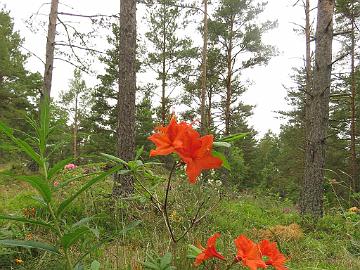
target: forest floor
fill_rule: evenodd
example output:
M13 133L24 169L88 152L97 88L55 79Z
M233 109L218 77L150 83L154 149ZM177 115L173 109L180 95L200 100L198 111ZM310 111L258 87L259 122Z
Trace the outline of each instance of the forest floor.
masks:
M224 185L202 184L191 186L179 175L172 184L169 206L171 222L176 235L180 236L197 210L197 205L203 204L199 214L204 216L184 238L176 244L172 244L160 213L156 211L146 196L138 192L130 200L114 201L111 197L112 178L107 179L97 185L90 191L85 193L66 213L66 222L79 220L87 216L96 216L89 224L95 231L93 239L97 245L84 241L72 250L71 257L76 258L83 248L94 247L89 256L84 258L84 269L91 269L89 265L95 259L100 262L100 269L138 270L143 269L142 263L152 254L164 255L167 251L173 254L173 266L180 270L194 269L192 259L187 258L188 244L205 243L208 237L217 232L222 233L217 243L217 249L227 257L231 258L235 254L233 239L242 233L256 241L265 238L277 241L281 250L288 259L287 265L289 269L299 270L312 269L343 270L360 269L360 215L338 207L327 209L325 216L316 223L301 219L295 206L292 202L280 199L274 195L235 190ZM34 218L47 218L46 213L42 207L34 198L35 192L30 186L7 177L0 176L0 214L30 215ZM0 269L64 269L61 260L54 255L39 251L22 248L6 248L0 246ZM0 239L9 238L52 241L52 235L36 226L0 221ZM97 165L79 167L75 170L59 176L59 181L78 174L87 173L98 168ZM225 269L222 262L213 261L197 269ZM82 185L81 181L72 184L70 191L59 191L57 197L66 197ZM160 199L163 195L162 190L164 182L156 188ZM16 265L15 259L21 259L23 263ZM0 170L8 170L4 165ZM200 197L206 199L201 203ZM243 269L239 266L233 269Z

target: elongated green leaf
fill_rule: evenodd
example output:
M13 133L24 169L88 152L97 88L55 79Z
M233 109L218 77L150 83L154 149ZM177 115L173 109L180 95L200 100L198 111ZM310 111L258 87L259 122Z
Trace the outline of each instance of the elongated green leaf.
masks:
M42 197L43 197L44 201L49 202L51 201L52 195L50 188L47 182L39 176L13 176L17 179L28 183L39 192Z
M0 220L8 220L17 221L19 222L31 224L38 225L49 228L50 229L56 232L56 229L50 224L42 221L20 217L4 215L0 215Z
M195 259L202 251L202 250L197 247L193 245L188 245L188 249L187 258Z
M223 162L222 166L228 170L231 170L231 167L228 161L223 153L213 150L212 153L213 156L220 158Z
M93 173L84 175L77 176L69 179L65 181L60 183L59 186L59 188L62 188L66 186L70 183L77 180L90 176L98 175L102 173L103 172L97 172Z
M127 162L115 156L103 153L101 153L101 155L108 159L112 161L116 161L114 162L119 163L126 165L127 167L128 163Z
M58 162L53 166L49 169L48 174L48 179L50 179L58 172L62 169L63 169L65 165L66 165L72 161L73 161L73 158L67 158L69 159L65 159Z
M6 125L2 122L0 122L0 131L1 131L7 135L17 146L39 165L42 166L42 162L39 155L36 152L28 143L20 139L15 137L13 134L13 130Z
M59 250L56 247L43 242L29 241L16 240L4 239L5 240L0 240L0 245L8 246L23 247L28 248L32 248L39 249L54 253L59 254L60 254Z
M73 228L81 226L88 223L93 220L99 219L106 218L106 215L104 214L97 214L99 215L95 215L88 217L83 218L77 222L73 224L72 225L71 227Z
M142 264L145 268L146 269L157 270L161 270L156 264L149 262L142 262Z
M248 134L249 136L249 132L245 133L239 133L228 136L220 139L221 142L231 142L245 138Z
M214 141L213 146L218 147L224 147L228 148L231 147L231 144L227 142L215 142Z
M81 237L87 233L91 232L90 231L88 227L77 227L76 229L65 234L63 236L60 240L62 245L64 249L67 249L77 242Z
M50 101L47 96L46 96L44 100L43 99L40 105L40 119L39 138L39 146L41 153L45 154L46 145L49 132L50 114Z
M79 190L69 198L62 202L59 206L57 211L57 215L60 215L70 203L74 200L82 193L98 182L106 178L107 176L112 174L122 169L123 167L123 165L118 165L107 171L97 176L90 180L84 185L83 185L81 189Z
M137 150L136 153L135 160L138 160L140 157L144 150L144 146L143 146Z

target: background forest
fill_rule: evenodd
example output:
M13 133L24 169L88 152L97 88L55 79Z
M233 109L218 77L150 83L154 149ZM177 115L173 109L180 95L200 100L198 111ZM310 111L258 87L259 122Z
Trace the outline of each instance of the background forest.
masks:
M275 242L287 259L286 266L291 269L360 269L360 159L359 155L360 97L359 39L360 35L360 3L355 0L327 1L329 6L307 0L290 3L303 9L304 25L294 25L294 31L304 38L302 64L288 71L292 84L286 85L288 109L276 113L283 121L279 132L258 133L251 122L254 106L244 102L244 93L251 90L251 83L244 74L259 66L266 67L270 60L281 53L276 46L267 43L263 36L277 30L277 20L262 20L268 3L254 0L183 1L169 0L118 1L120 9L111 14L78 14L55 0L42 6L27 21L28 28L38 33L46 29L46 57L25 48L22 33L15 30L12 13L0 1L0 150L0 269L176 269L193 269L193 260L200 251L189 245L203 243L215 232L221 232L223 239L217 244L225 254L231 254L232 239L241 233L258 241L265 238ZM148 137L157 132L154 127L168 125L173 114L180 121L190 123L201 135L212 134L214 138L214 155L222 160L223 168L203 172L194 186L188 183L186 169L173 165L174 156L149 156L155 145ZM74 77L64 84L60 94L51 92L52 70L57 62L66 62ZM245 265L230 265L212 260L198 267L202 269L244 269ZM45 73L41 74L25 65L30 57L41 59ZM106 51L95 45L106 28ZM56 233L48 234L42 224L33 220L43 220L55 228ZM141 13L147 25L136 25L136 7ZM57 249L37 244L44 241L53 244ZM182 236L174 241L171 225L175 233ZM95 70L94 63L101 63L101 71ZM35 179L39 174L46 187ZM8 238L31 242L11 242ZM269 269L288 269L269 265Z

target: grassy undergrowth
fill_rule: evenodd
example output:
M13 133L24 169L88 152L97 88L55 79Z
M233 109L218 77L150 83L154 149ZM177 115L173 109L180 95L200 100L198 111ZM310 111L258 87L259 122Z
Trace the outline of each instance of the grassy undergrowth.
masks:
M327 213L317 224L301 219L295 206L289 201L280 201L275 197L243 191L239 192L223 185L198 183L195 187L188 184L179 174L171 187L170 218L176 234L180 235L197 210L198 204L203 204L200 211L201 221L176 245L171 243L160 213L152 206L148 199L138 191L132 199L121 201L114 201L111 197L112 179L110 178L99 184L79 198L76 204L66 211L66 221L76 221L87 216L95 216L89 223L95 234L99 236L89 255L85 259L85 269L90 269L90 263L95 259L101 263L100 269L143 269L142 264L146 259L148 254L163 254L171 251L174 257L173 264L178 269L193 269L191 260L186 257L189 244L194 244L198 241L205 243L208 237L218 230L222 235L217 244L219 250L229 258L234 255L233 239L241 233L257 241L265 237L278 242L282 252L289 258L287 266L293 270L316 269L341 270L360 269L360 218L359 214L328 209ZM33 197L35 193L29 186L6 177L0 176L0 214L15 214L46 217L41 206ZM13 249L0 247L0 269L64 269L62 263L53 255L40 251L21 248ZM0 238L28 239L51 241L45 231L36 226L9 222L0 222ZM79 174L88 174L101 169L101 165L80 166L74 171L61 174L58 179L59 183ZM71 255L76 259L81 250L90 248L86 241L71 250ZM72 190L76 191L82 182L72 182ZM212 261L198 269L213 269ZM160 199L165 195L160 193L165 183L161 183L158 187ZM57 196L66 197L70 195L59 190ZM21 259L23 263L16 265L15 259ZM201 201L199 197L205 197L206 201ZM217 269L222 269L220 263ZM3 166L3 170L9 169Z

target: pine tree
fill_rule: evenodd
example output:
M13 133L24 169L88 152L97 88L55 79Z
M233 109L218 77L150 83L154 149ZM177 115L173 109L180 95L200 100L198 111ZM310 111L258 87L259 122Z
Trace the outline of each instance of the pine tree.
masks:
M158 117L163 125L168 120L170 113L170 108L173 103L172 96L174 90L182 84L182 78L191 71L191 60L194 56L194 49L191 47L192 43L189 37L181 38L178 35L179 30L184 29L187 24L181 8L177 5L175 0L162 0L151 6L148 12L149 31L145 34L147 39L152 44L148 47L154 47L149 52L146 60L144 64L149 68L154 71L160 84L161 92L160 96L161 100L161 104L158 110Z
M73 79L70 80L69 89L60 93L60 102L64 109L69 115L72 122L72 142L73 156L75 160L78 158L80 152L79 148L81 144L84 144L87 139L87 136L79 136L79 130L80 132L83 122L87 118L89 114L89 109L92 103L91 95L91 91L86 85L85 81L82 78L80 69L75 69L74 72ZM87 135L85 134L80 134L81 135Z
M8 11L4 10L0 10L0 120L10 125L16 129L20 129L26 132L27 128L25 121L25 116L32 116L35 114L37 101L40 95L42 84L41 75L38 73L32 73L26 70L24 66L27 60L28 55L23 54L21 48L24 41L21 37L19 32L15 32L13 26L13 21ZM0 157L5 158L9 156L3 153L1 149L6 148L6 138L0 137Z
M239 103L239 98L246 89L239 78L242 70L262 64L267 64L271 57L276 52L272 46L266 45L262 42L262 37L265 32L275 27L277 23L269 21L260 24L257 20L258 16L263 12L266 6L266 2L257 4L252 0L241 0L237 1L227 0L221 0L216 10L212 20L209 20L209 37L212 44L220 50L226 60L226 70L223 81L223 87L224 91L221 98L221 102L222 120L224 124L224 134L230 134L231 124L234 112L240 108Z

